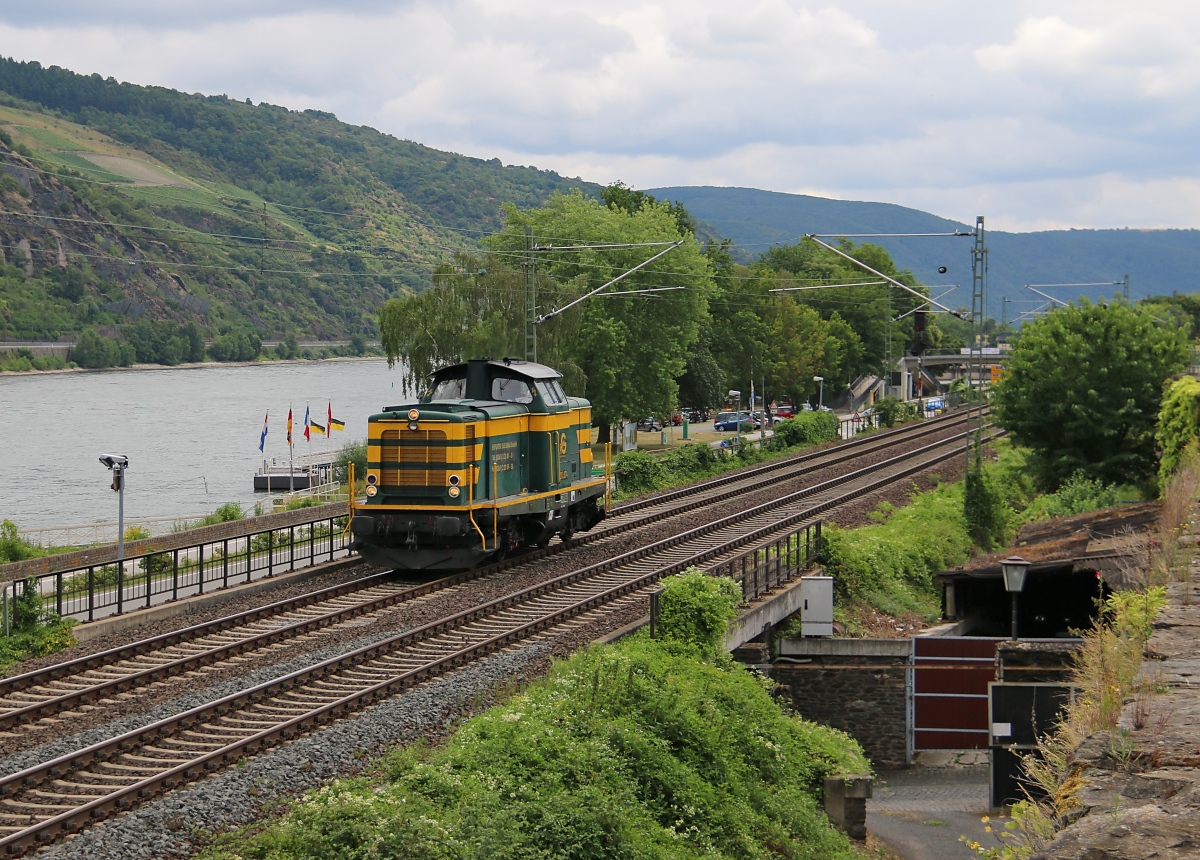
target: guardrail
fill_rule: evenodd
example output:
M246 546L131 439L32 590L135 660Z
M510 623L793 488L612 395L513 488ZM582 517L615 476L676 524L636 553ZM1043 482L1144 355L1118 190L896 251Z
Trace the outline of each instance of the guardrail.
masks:
M802 524L791 532L771 542L748 551L730 560L708 569L709 574L728 576L741 584L744 603L749 602L762 595L788 583L804 571L812 567L819 555L823 520L816 520Z
M345 533L347 510L342 502L234 521L127 543L124 561L118 561L115 546L109 545L0 565L0 580L6 597L12 582L33 580L44 604L62 616L88 621L266 577L348 555L348 537Z
M878 413L863 415L855 414L846 418L839 419L839 439L848 440L864 430L878 428L880 424L880 417Z

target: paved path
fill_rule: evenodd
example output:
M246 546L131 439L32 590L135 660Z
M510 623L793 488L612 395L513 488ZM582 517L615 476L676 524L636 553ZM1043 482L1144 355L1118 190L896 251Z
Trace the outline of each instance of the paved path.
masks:
M965 835L985 845L995 845L994 837L986 833L980 818L989 814L989 778L987 766L936 768L917 767L901 771L881 771L876 776L873 799L868 801L867 829L889 847L901 860L965 860L976 856L958 839ZM992 816L994 825L1000 816Z

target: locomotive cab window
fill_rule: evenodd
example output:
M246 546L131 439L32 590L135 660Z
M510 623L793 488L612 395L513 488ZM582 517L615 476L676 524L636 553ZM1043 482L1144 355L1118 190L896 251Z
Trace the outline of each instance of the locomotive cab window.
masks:
M561 388L556 381L537 380L536 384L537 390L541 395L543 400L547 406L557 406L566 404L566 398Z
M492 398L498 401L525 404L533 403L534 394L528 383L521 379L497 377L492 381Z
M466 381L465 377L443 379L437 382L429 396L430 401L466 399Z

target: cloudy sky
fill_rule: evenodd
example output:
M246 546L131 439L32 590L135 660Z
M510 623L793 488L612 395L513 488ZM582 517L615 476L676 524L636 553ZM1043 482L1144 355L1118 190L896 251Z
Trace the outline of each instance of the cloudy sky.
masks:
M440 148L546 168L600 182L620 179L637 186L730 185L902 204L965 221L986 214L991 229L1022 230L1070 227L1200 227L1200 4L1183 0L1052 0L966 3L941 0L659 0L339 0L43 0L0 4L0 54L134 82L334 112L341 118Z

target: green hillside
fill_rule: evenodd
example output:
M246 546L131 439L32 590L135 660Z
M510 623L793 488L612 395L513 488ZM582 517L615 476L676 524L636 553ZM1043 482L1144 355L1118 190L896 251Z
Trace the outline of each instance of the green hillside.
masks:
M530 167L514 167L440 151L339 121L333 115L140 86L0 58L0 159L4 164L0 191L8 217L0 227L5 267L0 275L0 338L52 338L93 325L117 325L141 317L193 321L209 334L248 326L264 337L300 336L327 339L374 333L374 315L387 296L424 286L435 266L500 226L502 202L538 206L555 190L599 187ZM72 271L83 280L66 290L56 284Z
M1079 230L1016 233L988 230L988 315L1011 319L1045 301L1023 287L1027 284L1071 284L1119 281L1130 274L1132 298L1200 291L1200 230ZM794 244L802 234L899 233L950 232L973 229L973 224L965 224L893 204L837 200L743 188L669 187L649 190L654 196L681 202L692 215L734 241L741 260L753 259L773 244ZM970 305L971 239L935 237L861 239L887 247L898 268L910 270L922 283L963 285L946 299L953 304ZM1047 291L1065 300L1111 294L1121 288L1113 287L1060 288Z

